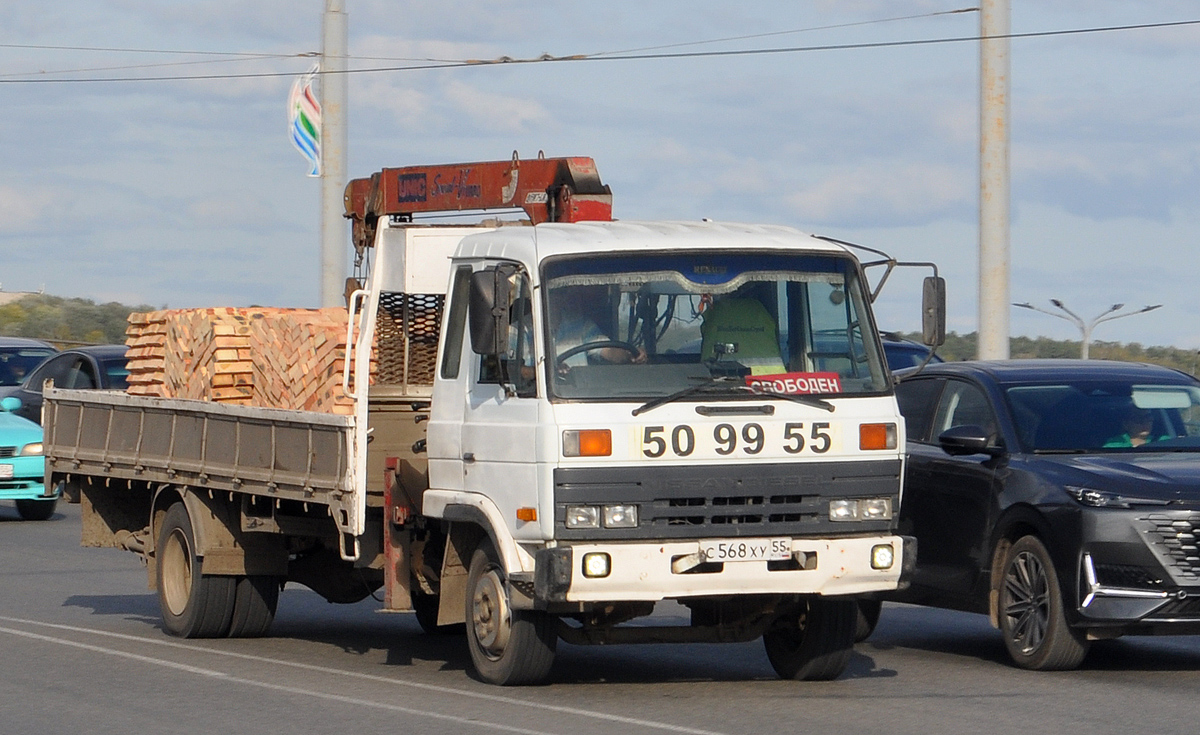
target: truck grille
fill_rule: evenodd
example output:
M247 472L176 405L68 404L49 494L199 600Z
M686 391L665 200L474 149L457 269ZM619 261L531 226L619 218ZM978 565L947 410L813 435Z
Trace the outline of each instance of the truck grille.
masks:
M899 465L898 460L845 462L630 468L555 469L556 537L568 540L690 539L732 537L846 535L890 530L892 521L834 523L828 520L828 501L832 498L890 496L898 509ZM639 506L639 526L632 529L566 529L565 522L567 505L604 505L608 504L635 504Z
M1158 513L1149 515L1139 519L1147 523L1145 531L1153 548L1164 557L1177 577L1189 581L1200 581L1200 519L1200 513L1183 512L1181 513Z

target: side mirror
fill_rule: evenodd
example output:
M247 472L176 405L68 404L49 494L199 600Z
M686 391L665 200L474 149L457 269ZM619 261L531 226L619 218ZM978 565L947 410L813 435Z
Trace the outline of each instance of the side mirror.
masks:
M507 351L510 298L509 269L505 267L492 267L472 274L469 304L469 321L471 344L474 353L482 355L499 355Z
M1004 453L1002 443L993 443L992 438L983 427L976 425L960 425L947 430L938 436L938 442L944 451L953 456L976 454L988 454L994 456Z
M20 399L14 396L8 396L0 400L0 409L6 412L14 412L21 408L22 402Z
M931 276L924 278L922 300L922 340L925 345L932 347L940 346L945 342L946 334L946 290L945 279L937 276Z

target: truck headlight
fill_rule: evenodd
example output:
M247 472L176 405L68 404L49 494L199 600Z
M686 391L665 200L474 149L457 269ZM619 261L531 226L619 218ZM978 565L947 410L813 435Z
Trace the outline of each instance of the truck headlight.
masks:
M861 500L859 504L860 518L864 520L886 520L892 518L891 498L881 497L883 498L871 498Z
M20 456L40 456L44 454L44 446L42 442L25 444L20 453Z
M851 521L858 520L859 509L857 500L841 499L843 500L831 500L829 504L829 519L832 521Z
M848 499L831 500L829 504L829 517L831 521L839 522L844 521L859 521L888 520L893 517L891 498L885 497L878 498Z
M566 527L571 529L592 528L599 528L600 514L600 509L595 506L567 506L566 510L565 523Z
M603 524L605 528L636 528L638 525L638 509L636 505L607 505L602 507L603 517Z

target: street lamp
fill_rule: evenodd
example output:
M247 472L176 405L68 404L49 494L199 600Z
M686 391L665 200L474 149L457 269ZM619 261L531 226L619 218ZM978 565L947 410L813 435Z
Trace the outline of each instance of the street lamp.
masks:
M1028 303L1014 303L1013 306L1029 309L1070 321L1080 329L1082 337L1081 348L1081 359L1088 359L1091 336L1094 327L1101 323L1158 309L1163 305L1149 305L1137 310L1117 314L1125 305L1121 303L1115 304L1089 321L1086 321L1066 307L1060 299L1049 299L1052 304L1067 315L1065 316L1057 312L1046 310Z

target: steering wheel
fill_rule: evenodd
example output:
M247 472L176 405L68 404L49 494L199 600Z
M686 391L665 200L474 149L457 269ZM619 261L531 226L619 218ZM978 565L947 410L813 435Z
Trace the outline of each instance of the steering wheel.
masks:
M566 360L576 355L587 352L600 349L615 348L621 349L629 353L631 357L631 362L640 353L640 349L634 345L628 342L613 340L601 340L578 345L568 349L557 355L556 362L560 364Z

